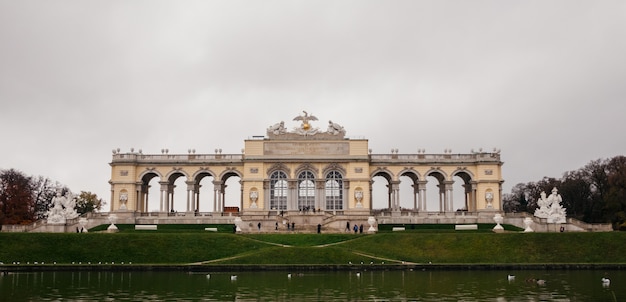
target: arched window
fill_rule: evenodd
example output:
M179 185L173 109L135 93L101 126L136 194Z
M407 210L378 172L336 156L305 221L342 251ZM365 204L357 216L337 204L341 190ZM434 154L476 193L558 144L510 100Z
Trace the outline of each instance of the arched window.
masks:
M343 183L341 174L337 171L330 171L326 176L325 188L326 208L328 210L343 210Z
M287 210L287 191L288 193L287 177L285 173L281 171L276 171L271 174L270 179L270 210Z
M314 176L312 172L308 171L304 171L299 174L298 179L298 206L299 210L310 210L314 209L315 205L315 189Z

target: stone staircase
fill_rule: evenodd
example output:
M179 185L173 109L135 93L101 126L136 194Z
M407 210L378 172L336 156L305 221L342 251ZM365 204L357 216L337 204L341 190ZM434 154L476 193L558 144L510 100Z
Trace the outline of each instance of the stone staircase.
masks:
M335 214L328 212L310 212L286 211L282 213L269 212L264 214L252 215L248 214L240 216L242 220L241 233L286 233L290 232L297 233L317 233L319 224L322 233L347 233L346 224L350 223L351 228L354 224L363 225L364 233L369 227L367 220L369 216L365 213L356 217L353 215L349 216L341 214ZM352 227L348 232L353 232Z

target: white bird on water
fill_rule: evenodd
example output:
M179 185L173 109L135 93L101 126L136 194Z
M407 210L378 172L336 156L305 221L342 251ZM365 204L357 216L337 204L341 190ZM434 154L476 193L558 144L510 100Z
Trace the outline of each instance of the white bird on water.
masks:
M537 285L542 286L546 284L546 281L542 279L537 279L539 280L536 280Z
M231 275L230 280L232 281L236 281L237 280L237 276L235 275Z
M210 279L211 275L210 277L210 274L207 274L206 277L208 279Z
M508 281L510 282L515 280L515 276L513 275L508 275L507 278Z
M610 285L610 280L611 279L604 277L600 280L602 281L602 285L606 287Z
M291 279L292 276L291 273L288 273L287 277L289 278L287 279Z

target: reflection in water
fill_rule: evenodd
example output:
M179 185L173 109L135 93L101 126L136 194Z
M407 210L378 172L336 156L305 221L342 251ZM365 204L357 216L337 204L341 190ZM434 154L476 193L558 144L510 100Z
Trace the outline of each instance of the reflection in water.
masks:
M258 300L285 301L320 301L324 300L365 301L381 300L392 301L418 300L423 301L621 301L626 300L626 288L621 280L626 280L626 271L602 271L582 270L578 271L419 271L305 272L243 272L231 273L211 272L195 273L173 272L58 272L12 273L0 275L0 293L3 301L48 301L67 300L98 301L107 300L194 300L217 301L254 301ZM611 277L611 284L605 287L601 281L604 276ZM547 281L543 285L536 283L540 279ZM516 275L512 280L508 275Z

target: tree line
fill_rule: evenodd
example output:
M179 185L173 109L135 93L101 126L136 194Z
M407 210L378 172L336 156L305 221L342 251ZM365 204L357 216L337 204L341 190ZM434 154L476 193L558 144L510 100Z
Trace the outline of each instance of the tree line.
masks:
M4 224L29 224L40 219L45 219L53 198L59 189L63 195L70 191L68 187L43 176L28 176L21 172L14 169L0 170L0 227ZM81 215L88 212L99 211L104 203L97 195L90 192L82 191L76 197L76 211Z
M503 211L508 212L524 212L533 213L537 207L537 202L540 197L541 192L549 193L555 186L563 200L562 205L567 209L567 217L575 218L588 223L611 223L614 229L626 230L626 156L617 156L612 158L594 160L578 170L565 172L560 179L545 177L537 182L519 183L513 187L510 194L503 194Z

